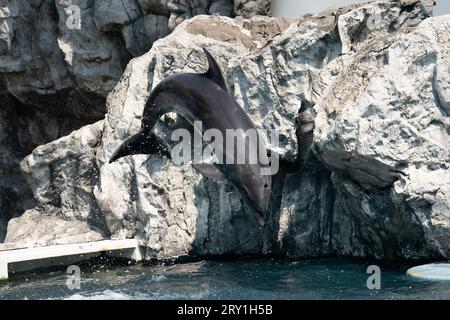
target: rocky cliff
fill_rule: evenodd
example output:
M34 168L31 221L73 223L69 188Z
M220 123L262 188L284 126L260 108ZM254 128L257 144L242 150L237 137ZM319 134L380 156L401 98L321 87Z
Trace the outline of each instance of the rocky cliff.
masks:
M270 10L270 0L227 1L219 0L178 0L174 1L160 0L43 0L21 1L0 0L0 194L0 242L4 237L6 224L10 218L19 216L26 210L34 207L33 194L19 171L19 162L36 147L67 135L74 130L103 119L106 112L106 97L118 82L131 58L147 53L154 41L169 34L182 21L198 14L205 14L249 17L256 14L268 14Z
M449 173L450 127L450 16L431 18L433 0L385 0L335 9L291 20L260 16L234 18L200 15L176 24L171 34L155 42L148 52L129 61L117 84L106 89L109 79L95 68L73 89L85 93L96 87L95 95L106 97L106 117L83 119L100 120L57 140L38 147L21 162L21 170L34 197L34 203L29 201L26 214L10 221L5 242L29 245L94 240L104 237L122 238L137 237L147 243L147 258L163 259L186 255L245 253L274 253L296 258L304 258L340 255L385 259L450 257L450 177ZM132 156L110 165L107 160L123 141L138 130L144 105L152 88L167 75L180 72L203 72L207 64L200 48L207 48L216 58L224 71L229 86L236 99L260 129L276 130L280 135L280 146L274 146L284 160L301 164L302 170L287 174L283 166L275 181L270 223L260 229L232 184L207 180L190 165L176 166L168 159L158 156ZM12 106L4 118L20 119L14 112L29 118L20 96L4 85ZM85 39L73 42L58 40L67 44L66 50L74 53L68 69L72 79L76 79L83 53L77 59L76 46L86 46ZM160 134L168 134L180 123L174 114L162 118L158 127ZM112 10L95 23L100 32L107 32L100 25L118 25L117 10ZM120 48L137 56L145 51L130 49L143 41L127 40L122 26ZM14 131L5 126L4 138L14 146ZM76 125L72 115L57 123L56 127ZM46 124L35 129L44 131L54 129L48 118L44 117ZM265 6L258 2L248 2L250 12ZM7 174L14 183L20 178Z

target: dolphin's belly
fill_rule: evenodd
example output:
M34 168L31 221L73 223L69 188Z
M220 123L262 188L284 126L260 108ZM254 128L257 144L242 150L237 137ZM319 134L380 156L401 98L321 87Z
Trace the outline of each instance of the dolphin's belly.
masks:
M215 143L216 151L220 152L219 156L219 160L226 164L255 164L260 163L260 156L259 152L265 152L265 148L256 128L248 115L238 104L230 93L224 90L208 79L194 74L183 74L169 77L159 85L165 89L159 91L154 98L157 105L163 105L164 111L173 111L187 119L192 125L196 124L201 126L203 132L209 129L216 129L222 134L222 144Z

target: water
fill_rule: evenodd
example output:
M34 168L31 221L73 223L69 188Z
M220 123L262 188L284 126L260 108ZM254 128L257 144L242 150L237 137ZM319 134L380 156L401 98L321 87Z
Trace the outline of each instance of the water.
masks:
M222 299L362 299L450 299L450 282L424 282L414 281L405 275L408 265L393 265L381 266L381 290L369 290L366 284L368 275L366 271L370 263L337 259L325 259L296 262L263 260L222 262L206 261L164 266L160 265L145 266L141 265L109 266L82 266L81 290L69 290L66 284L67 276L64 270L54 270L36 274L16 275L6 282L0 283L0 299Z

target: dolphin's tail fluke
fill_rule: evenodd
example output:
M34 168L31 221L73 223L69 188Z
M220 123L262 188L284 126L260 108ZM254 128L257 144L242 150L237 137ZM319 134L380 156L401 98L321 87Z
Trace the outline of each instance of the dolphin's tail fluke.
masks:
M165 156L170 158L170 153L169 148L165 142L160 138L151 132L147 134L148 133L139 132L138 134L134 135L125 141L116 151L110 159L109 163L113 163L119 159L128 156L142 154L147 155L156 154Z

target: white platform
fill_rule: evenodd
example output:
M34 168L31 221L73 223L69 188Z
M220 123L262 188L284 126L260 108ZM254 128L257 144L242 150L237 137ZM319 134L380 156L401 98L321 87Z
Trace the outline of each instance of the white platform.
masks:
M111 256L128 258L137 261L143 260L144 256L143 249L138 240L131 239L125 240L109 240L87 243L60 245L0 251L0 280L8 279L9 273L14 272L23 272L45 267L70 265L85 260L100 256L103 252Z
M423 265L411 268L407 272L407 274L412 277L419 280L432 281L450 281L450 263L442 262L444 263L435 263Z

